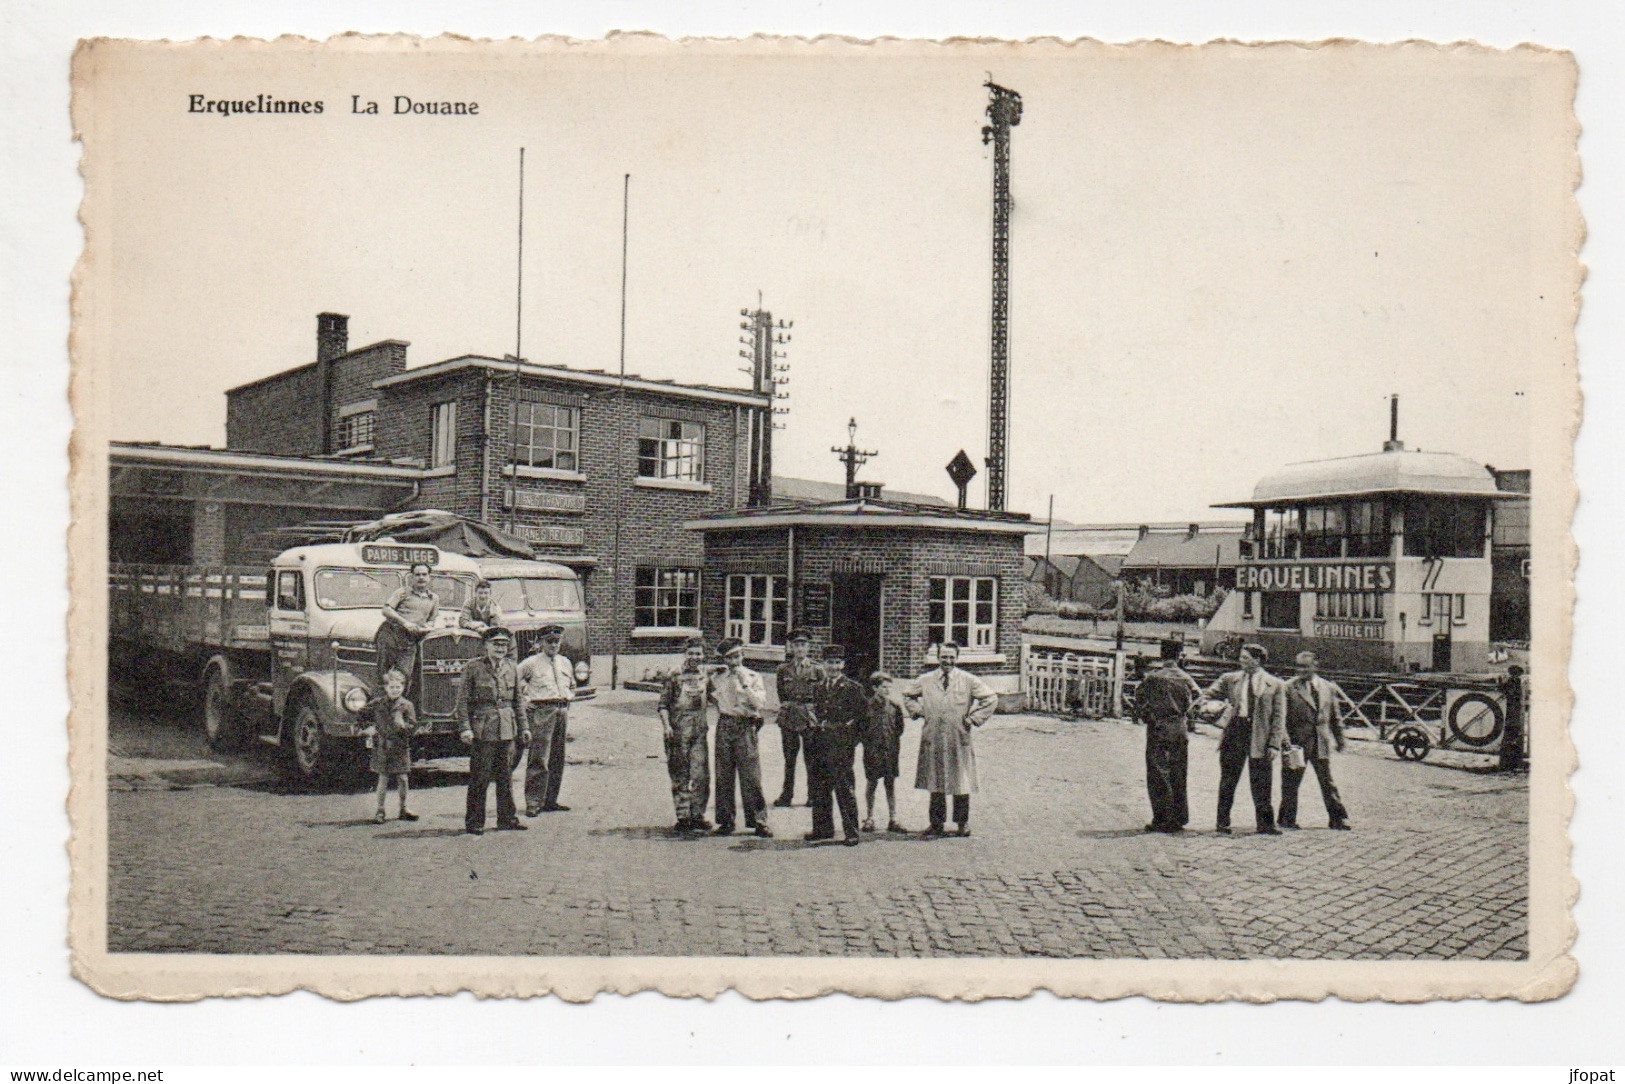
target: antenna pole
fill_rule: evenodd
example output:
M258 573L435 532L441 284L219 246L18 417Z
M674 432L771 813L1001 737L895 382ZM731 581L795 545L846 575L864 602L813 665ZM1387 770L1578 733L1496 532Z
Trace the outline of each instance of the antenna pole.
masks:
M510 419L510 445L507 463L509 481L505 487L508 493L507 529L511 533L516 532L519 488L517 467L518 427L518 415L520 407L520 386L523 361L522 348L523 288L524 190L524 158L525 150L522 146L519 151L516 276L516 318L514 364Z
M1010 183L1010 128L1020 123L1023 105L1019 93L997 85L989 79L985 84L992 98L986 110L991 123L982 129L983 144L992 143L994 167L992 257L991 348L988 478L988 509L995 511L1005 511L1008 439L1009 379L1009 222L1011 206Z

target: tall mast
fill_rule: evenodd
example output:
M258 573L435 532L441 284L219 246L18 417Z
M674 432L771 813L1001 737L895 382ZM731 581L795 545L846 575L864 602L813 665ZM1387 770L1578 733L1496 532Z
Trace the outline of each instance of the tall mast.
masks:
M982 128L983 144L994 144L990 400L988 472L988 509L1005 511L1009 401L1009 223L1011 203L1010 184L1010 129L1022 119L1022 100L1018 93L993 83L991 79L985 84L992 96L986 112L992 123Z

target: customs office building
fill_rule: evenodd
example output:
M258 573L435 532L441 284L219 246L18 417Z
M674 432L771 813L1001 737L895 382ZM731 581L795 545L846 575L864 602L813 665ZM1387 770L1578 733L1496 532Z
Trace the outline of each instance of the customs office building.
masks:
M1528 494L1503 492L1493 469L1457 454L1408 450L1395 438L1378 453L1288 465L1258 481L1251 498L1215 507L1251 509L1253 518L1245 533L1234 586L1202 634L1204 654L1238 638L1263 644L1271 653L1273 670L1285 671L1298 651L1312 650L1325 668L1372 672L1483 672L1487 669L1493 610L1507 595L1492 562L1498 511L1526 513Z
M609 683L613 656L622 682L680 664L684 642L699 633L703 538L682 524L766 500L764 439L772 396L747 388L689 384L469 354L408 368L406 342L390 339L351 349L346 316L325 312L317 317L316 360L227 390L227 447L233 454L273 458L285 468L294 459L386 472L396 486L387 502L357 512L356 521L407 508L444 510L508 530L534 545L537 559L568 565L582 577L595 682ZM289 521L270 509L254 525L272 529ZM264 560L239 548L226 561ZM253 532L227 524L229 537L248 539ZM253 516L254 509L232 507L229 514Z
M949 636L969 645L964 662L1011 698L1019 689L1022 539L1032 529L1028 517L959 511L926 498L885 500L874 486L833 500L816 485L771 477L771 395L757 390L672 382L468 354L408 368L406 342L390 339L351 349L345 315L318 315L315 360L227 390L226 449L126 445L113 448L115 538L130 540L124 560L168 560L260 566L278 549L278 531L304 522L357 522L404 509L440 509L505 528L533 544L538 559L569 565L582 576L595 683L608 684L614 658L621 683L680 666L683 646L693 636L739 635L759 666L783 658L788 627L805 623L821 641L842 640L854 651L853 672L877 664L908 674L929 663L931 645ZM154 504L159 483L173 498Z

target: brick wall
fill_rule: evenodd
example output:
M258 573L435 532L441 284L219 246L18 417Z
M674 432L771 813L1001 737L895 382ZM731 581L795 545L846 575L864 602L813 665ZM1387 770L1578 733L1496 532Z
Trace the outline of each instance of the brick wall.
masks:
M226 447L236 450L287 455L316 455L322 452L319 405L321 396L319 367L312 363L227 392Z
M578 409L579 413L578 479L521 476L516 484L505 469L511 453L514 386L508 374L486 370L464 369L379 390L375 456L429 460L431 449L431 410L436 403L458 402L455 471L423 481L419 503L509 527L511 495L516 487L523 501L512 519L516 528L544 527L580 531L581 545L536 543L540 557L593 555L601 563L583 576L589 621L589 650L594 654L666 655L680 651L680 638L631 638L636 568L651 566L700 567L703 557L703 539L681 527L683 521L726 512L745 499L742 464L748 423L741 420L736 434L734 405L629 390L623 400L615 389L526 377L522 395ZM638 421L643 416L677 416L706 425L706 491L653 488L636 484ZM621 570L615 575L615 511L621 513ZM547 509L524 507L524 501L545 501ZM490 417L488 467L485 418Z
M322 369L313 362L227 392L227 447L236 450L288 455L322 455ZM374 398L373 382L405 370L407 343L388 339L332 359L328 378L333 396L327 423L334 451L339 450L337 424L345 406Z

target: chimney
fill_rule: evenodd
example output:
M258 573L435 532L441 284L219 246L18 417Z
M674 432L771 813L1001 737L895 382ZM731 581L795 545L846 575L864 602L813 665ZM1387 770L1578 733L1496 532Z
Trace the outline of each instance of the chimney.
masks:
M1187 542L1195 539L1199 532L1200 526L1198 523L1189 523L1186 539Z
M1144 539L1148 535L1150 529L1148 525L1143 524L1138 526L1138 539Z
M319 426L318 453L324 455L330 454L335 450L333 437L334 417L332 362L348 352L347 315L326 312L318 314L317 353L316 360L319 390Z
M317 362L329 362L348 352L348 315L325 312L318 315L317 349Z
M1402 451L1406 449L1404 443L1398 439L1398 402L1400 397L1396 394L1392 394L1390 401L1390 435L1388 440L1383 443L1383 452Z

